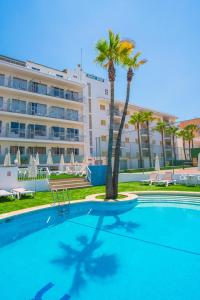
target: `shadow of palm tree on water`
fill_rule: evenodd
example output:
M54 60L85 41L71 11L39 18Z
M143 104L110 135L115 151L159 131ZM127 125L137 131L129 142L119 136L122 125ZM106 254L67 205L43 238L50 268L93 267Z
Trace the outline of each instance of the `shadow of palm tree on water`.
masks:
M79 294L81 289L86 285L89 278L94 279L95 277L101 279L113 276L117 273L118 269L118 263L116 255L112 254L105 254L97 255L96 251L102 246L103 242L98 240L98 236L101 229L103 225L104 216L99 216L97 224L91 240L86 235L82 235L77 237L78 245L77 249L75 249L69 245L64 243L60 243L60 247L64 252L64 256L60 258L54 259L52 262L61 266L67 269L74 267L75 269L70 289L68 295Z
M114 215L113 218L115 219L114 223L106 225L102 228L105 230L112 230L117 228L125 230L127 232L132 233L136 230L135 229L139 227L140 225L134 222L130 221L122 221L119 216L120 215Z

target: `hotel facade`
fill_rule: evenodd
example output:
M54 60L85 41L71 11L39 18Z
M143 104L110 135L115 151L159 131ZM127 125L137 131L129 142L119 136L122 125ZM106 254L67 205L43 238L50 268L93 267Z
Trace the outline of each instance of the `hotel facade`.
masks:
M0 164L2 164L5 154L10 151L13 162L17 151L20 148L22 163L27 164L31 155L39 154L41 164L45 164L48 151L51 150L54 163L59 163L60 155L63 154L67 163L70 159L70 156L73 151L76 161L83 161L83 159L93 158L97 162L106 162L108 137L109 119L109 82L101 78L84 72L79 66L74 70L65 69L61 71L36 63L29 61L22 61L3 56L0 56ZM140 111L152 111L155 118L171 123L177 121L175 116L130 104L129 106L122 138L121 153L121 168L133 168L138 167L138 145L137 134L133 125L128 124L131 114ZM160 134L150 129L151 149L153 159L157 154L162 156ZM143 126L140 133L144 166L148 167L149 161L148 156L147 133L147 129ZM114 119L114 140L116 138L123 109L123 102L116 100ZM171 161L172 155L171 137L166 135L165 140L166 158ZM155 122L150 125L155 126Z

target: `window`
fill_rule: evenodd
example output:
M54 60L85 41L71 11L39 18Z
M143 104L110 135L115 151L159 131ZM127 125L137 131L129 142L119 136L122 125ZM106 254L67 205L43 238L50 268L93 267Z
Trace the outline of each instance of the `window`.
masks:
M19 135L21 137L25 137L25 125L24 123L12 122L11 121L10 132L11 134L15 135Z
M45 116L46 116L47 112L47 105L43 104L35 103L30 102L32 103L28 103L28 113L32 115Z
M30 83L30 91L32 92L46 95L47 93L47 85L32 81Z
M35 67L32 67L32 70L39 71L40 71L40 69Z
M79 130L77 129L71 128L67 128L67 134L66 136L68 141L79 141Z
M106 120L101 120L101 124L102 126L106 126Z
M92 131L89 131L90 141L90 146L93 146L93 140L92 135Z
M73 100L77 101L79 98L79 93L74 91L68 91L70 90L66 91L66 99Z
M63 75L57 74L56 73L56 77L63 78Z
M105 105L101 104L100 105L100 110L105 110L106 109Z
M127 137L125 137L125 143L129 143L129 138Z
M5 82L5 75L4 74L0 74L0 86L4 86Z
M29 124L28 127L28 136L29 138L40 137L46 136L46 126L44 125L33 124Z
M51 109L50 116L54 118L64 119L64 115L65 111L64 108L52 106Z
M12 99L11 101L8 101L8 110L12 112L21 113L26 113L26 101L24 101L16 99Z
M90 113L89 118L89 129L92 129L92 115Z
M77 110L71 109L67 109L66 112L66 118L69 120L78 121L79 119L79 112Z
M27 80L22 79L15 77L13 77L13 88L19 89L22 90L27 90Z
M25 154L25 147L11 146L10 147L10 154L15 155L16 155L16 154L19 149L20 153L21 154Z
M89 106L89 113L93 112L92 111L92 102L90 98L88 102Z
M105 136L101 136L101 141L106 141L107 139L107 137Z
M27 150L27 154L32 154L33 155L37 154L37 153L41 155L45 155L46 153L46 147L28 147Z
M2 121L0 121L0 134L2 131Z
M59 155L63 154L64 156L65 150L64 148L52 147L51 149L51 153L54 155Z
M90 83L86 84L88 85L88 96L91 97L91 84Z
M0 97L0 110L3 110L3 97Z
M105 95L108 95L108 89L105 89Z
M73 153L75 155L79 155L79 149L77 148L67 148L67 155L71 155Z
M52 136L54 138L58 138L56 139L64 140L65 134L65 129L61 127L58 127L54 126L51 128Z
M128 129L129 128L128 124L125 124L125 129Z
M64 98L64 89L63 89L56 87L52 87L52 95L56 97Z

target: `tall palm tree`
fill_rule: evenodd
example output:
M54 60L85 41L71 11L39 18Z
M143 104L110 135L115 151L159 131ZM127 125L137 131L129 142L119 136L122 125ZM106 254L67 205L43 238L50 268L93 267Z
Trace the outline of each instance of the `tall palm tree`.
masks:
M132 50L133 46L131 42L125 41L121 41L119 34L115 34L109 29L109 36L108 41L104 39L99 40L96 45L97 54L96 61L98 63L102 66L108 70L108 76L110 84L110 121L109 130L108 153L107 169L106 180L106 199L112 199L113 197L112 171L112 157L113 135L114 111L114 86L116 73L115 70L115 66L123 60L125 56L129 55Z
M153 166L152 161L151 145L150 138L150 123L154 121L155 119L155 117L153 117L153 112L149 111L144 111L143 114L143 118L146 124L147 130L147 141L148 145L149 159L149 163L151 168Z
M166 165L166 161L165 148L164 136L166 129L167 123L163 121L159 121L154 128L154 130L160 133L161 137L162 149L163 159L163 163L164 167Z
M170 135L172 139L172 145L173 151L174 161L176 162L177 159L176 154L175 139L177 135L179 128L176 126L172 126L172 125L166 128L166 133Z
M134 113L130 118L129 123L130 124L134 125L137 132L138 142L139 158L139 168L142 168L143 166L142 154L141 143L140 129L142 124L144 124L144 117L143 112L138 112Z
M121 120L117 137L116 145L115 150L115 156L113 172L113 186L114 196L116 199L118 192L118 179L119 171L120 155L121 139L124 126L127 113L127 110L129 102L130 94L130 90L132 79L134 75L135 69L136 71L139 67L147 62L145 59L141 60L139 60L140 52L138 52L132 57L125 57L123 62L122 62L125 67L128 68L127 73L127 83L126 96L126 100L124 105L123 114Z
M186 149L187 132L185 129L182 129L177 132L177 136L182 138L183 148L184 156L185 160L187 160Z
M194 138L195 134L199 129L198 125L194 124L190 124L186 126L183 128L191 133L191 136L193 136L191 141L192 143L192 148L194 148Z

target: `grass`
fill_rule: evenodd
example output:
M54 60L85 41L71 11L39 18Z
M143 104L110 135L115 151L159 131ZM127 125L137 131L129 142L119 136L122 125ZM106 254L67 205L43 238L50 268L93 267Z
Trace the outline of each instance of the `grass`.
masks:
M142 173L146 172L155 171L155 168L146 168L142 169L130 169L119 171L122 173ZM182 166L171 166L161 167L160 170L167 170L180 169L191 168L191 166L188 166L184 165Z
M62 179L77 178L82 178L78 175L68 174L66 174L52 175L54 174L50 175L50 179Z
M36 206L48 204L52 204L52 197L51 192L36 192L35 198L25 197L19 200L15 200L11 198L0 198L0 214L17 210ZM138 182L128 182L126 183L119 183L119 192L134 191L187 191L200 192L200 186L192 187L180 185L172 185L168 187L156 186L149 186L143 185ZM105 186L98 186L94 187L90 187L79 189L75 189L70 191L70 197L71 201L83 199L87 196L93 194L101 193L105 193Z

